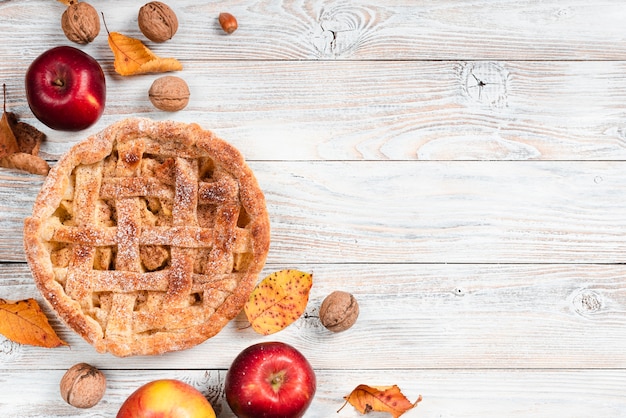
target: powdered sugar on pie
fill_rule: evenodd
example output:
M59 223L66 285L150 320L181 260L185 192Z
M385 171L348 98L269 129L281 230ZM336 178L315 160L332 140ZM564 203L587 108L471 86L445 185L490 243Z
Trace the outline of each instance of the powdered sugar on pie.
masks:
M256 282L269 250L270 228L264 197L255 177L239 152L231 145L195 124L134 118L120 121L73 147L51 170L35 202L32 216L25 220L24 238L27 259L37 285L43 296L65 322L100 352L109 352L118 356L159 354L192 347L215 335L240 312Z

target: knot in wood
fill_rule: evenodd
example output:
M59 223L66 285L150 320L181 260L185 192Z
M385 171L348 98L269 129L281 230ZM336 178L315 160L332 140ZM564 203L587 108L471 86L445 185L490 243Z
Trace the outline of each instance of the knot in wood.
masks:
M463 92L471 101L491 107L499 108L506 107L507 103L508 85L509 74L503 67L496 63L490 62L476 62L472 63L466 63L463 67L461 73L461 80Z
M314 31L313 42L314 46L320 53L323 57L337 57L345 54L355 48L359 40L359 35L362 27L367 26L366 18L361 16L369 16L369 13L361 13L357 10L351 10L349 13L342 10L332 10L323 13L319 21L319 29Z
M22 345L0 336L0 363L6 364L18 357L22 352Z
M594 313L602 309L602 300L600 295L593 291L587 289L583 289L574 295L572 300L573 306L575 311L583 316L589 314Z

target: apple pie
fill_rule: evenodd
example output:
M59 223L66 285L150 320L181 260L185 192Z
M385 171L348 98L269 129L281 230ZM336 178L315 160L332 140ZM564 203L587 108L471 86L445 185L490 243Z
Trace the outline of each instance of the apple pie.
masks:
M32 216L25 219L24 236L26 256L37 286L49 304L67 324L100 352L109 352L117 356L151 355L190 348L215 335L240 312L254 287L269 250L270 228L264 196L253 173L237 149L196 124L132 118L118 122L72 147L50 171L34 204Z

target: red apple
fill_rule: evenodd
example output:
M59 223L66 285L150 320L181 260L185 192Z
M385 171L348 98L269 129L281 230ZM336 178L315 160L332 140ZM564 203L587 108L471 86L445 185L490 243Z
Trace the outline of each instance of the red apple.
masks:
M224 388L227 401L235 415L240 418L301 418L313 399L316 389L316 379L314 371L305 357L296 348L281 342L263 342L251 346L243 350L234 360L226 375Z
M94 58L79 49L69 46L59 46L46 51L34 60L27 70L25 79L26 95L29 106L33 113L42 123L55 130L76 131L84 129L94 124L101 116L105 107L106 91L105 78L102 68Z
M117 414L117 418L216 418L215 413L211 405L201 392L192 386L179 380L173 379L161 379L147 383L140 387L128 397L121 407Z

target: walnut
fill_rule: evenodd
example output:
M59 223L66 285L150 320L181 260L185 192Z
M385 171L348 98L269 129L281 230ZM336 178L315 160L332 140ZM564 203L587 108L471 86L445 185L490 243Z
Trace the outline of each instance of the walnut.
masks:
M80 44L86 44L91 42L96 38L100 31L100 20L99 15L95 8L86 2L79 2L69 5L62 15L61 22L62 29L69 40Z
M176 111L181 110L187 106L189 100L190 92L187 83L181 78L174 76L162 76L154 81L149 90L149 98L153 105L158 109L166 111Z
M95 406L102 398L106 389L106 379L103 373L96 368L86 363L80 363L71 367L63 376L60 383L60 389L61 395L66 402L71 405L78 408L89 408Z
M158 1L152 1L141 7L138 14L138 24L141 31L148 39L154 42L164 42L172 38L178 29L178 22L175 12L167 5Z
M320 320L325 327L331 331L338 332L349 329L356 321L359 314L359 306L354 296L348 292L340 291L334 291L324 299L320 307L319 314Z

